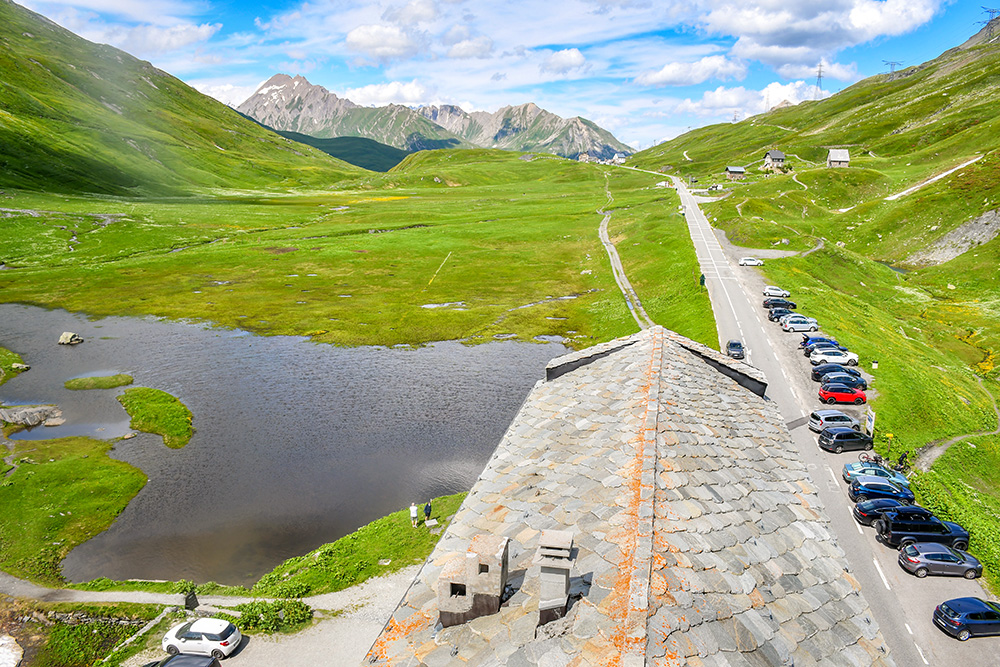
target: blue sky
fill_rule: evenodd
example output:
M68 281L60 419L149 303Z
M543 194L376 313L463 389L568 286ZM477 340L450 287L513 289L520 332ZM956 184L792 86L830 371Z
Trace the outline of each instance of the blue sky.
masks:
M479 0L273 0L257 4L227 0L31 0L23 4L92 41L114 45L173 74L203 92L235 107L274 73L299 75L361 105L455 103L470 111L532 102L560 115L589 117L635 148L645 148L695 127L745 117L787 100L793 103L831 94L860 79L888 70L883 61L901 61L903 68L931 59L974 34L985 16L980 3L967 0ZM823 92L816 92L816 70L823 63Z

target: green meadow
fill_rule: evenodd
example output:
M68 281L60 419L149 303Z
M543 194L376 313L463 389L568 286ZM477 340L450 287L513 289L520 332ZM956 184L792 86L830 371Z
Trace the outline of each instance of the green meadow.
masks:
M187 198L126 200L91 196L58 197L24 192L9 193L3 207L24 211L3 221L14 232L0 237L0 255L10 268L0 273L0 300L61 308L93 315L147 315L199 320L262 334L309 335L314 341L344 345L415 345L452 338L478 344L502 336L529 341L540 335L564 337L575 348L637 331L623 303L598 235L608 170L551 157L484 151L426 152L413 155L388 173L340 183L332 190L277 194L232 192ZM650 177L614 174L609 185L616 201L610 229L627 245L632 234L657 239L627 253L636 262L638 287L646 287L657 322L710 343L713 326L708 299L689 301L696 261L669 191L645 190Z
M161 390L143 387L134 387L127 389L117 398L131 418L130 424L131 428L145 432L161 435L166 446L175 449L183 448L190 440L194 431L192 424L193 414L177 398Z

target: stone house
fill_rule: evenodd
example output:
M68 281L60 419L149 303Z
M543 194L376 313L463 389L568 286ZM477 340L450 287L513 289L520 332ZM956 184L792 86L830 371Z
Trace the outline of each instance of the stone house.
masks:
M827 163L827 168L845 168L849 167L850 160L849 151L846 149L830 149L828 154Z
M767 380L759 370L659 326L554 359L519 411L478 480L361 664L370 667L622 666L851 665L889 667L895 664L861 589L833 535L826 512L778 408L763 398ZM494 563L505 552L509 558L509 579L497 611L446 627L440 624L439 585L473 580L488 553ZM567 580L548 561L562 553L572 562ZM484 581L483 592L495 596L501 581ZM566 531L573 539L545 540L554 531ZM484 545L482 533L502 540Z
M743 180L746 175L746 171L744 167L736 166L727 166L724 172L729 180Z
M782 151L775 149L771 149L765 154L763 166L764 170L774 170L783 168L785 160L785 155Z

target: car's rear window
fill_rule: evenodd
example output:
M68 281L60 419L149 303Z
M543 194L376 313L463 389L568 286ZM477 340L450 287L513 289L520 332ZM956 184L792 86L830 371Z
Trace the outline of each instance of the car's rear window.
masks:
M902 550L905 555L912 557L919 555L917 550L913 545L908 545Z
M953 619L957 619L961 616L957 612L949 607L946 603L942 603L939 607L943 615L949 618Z
M220 634L220 639L224 640L228 638L233 634L236 629L234 625L231 623L224 628Z

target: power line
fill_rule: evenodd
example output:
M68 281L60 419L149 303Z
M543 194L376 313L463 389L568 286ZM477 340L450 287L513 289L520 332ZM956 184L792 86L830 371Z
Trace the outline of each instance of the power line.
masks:
M815 99L819 99L821 95L822 91L822 82L823 66L821 61L818 65L817 71L816 90L816 94Z
M902 62L898 61L891 61L883 60L883 63L890 67L889 80L893 80L896 67L903 64Z
M994 34L994 21L1000 13L1000 9L989 8L982 6L983 12L989 14L989 19L976 23L979 25L985 25L987 29L987 41L992 41Z

